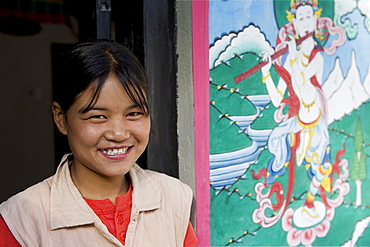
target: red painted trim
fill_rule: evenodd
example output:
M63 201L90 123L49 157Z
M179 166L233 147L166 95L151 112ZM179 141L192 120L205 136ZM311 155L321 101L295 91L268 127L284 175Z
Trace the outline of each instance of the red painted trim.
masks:
M195 139L195 153L196 175L196 228L200 247L210 247L210 176L209 159L210 147L209 124L209 102L210 98L209 79L209 47L208 26L209 4L209 0L192 0L192 27L193 49L193 77L194 99L194 117Z

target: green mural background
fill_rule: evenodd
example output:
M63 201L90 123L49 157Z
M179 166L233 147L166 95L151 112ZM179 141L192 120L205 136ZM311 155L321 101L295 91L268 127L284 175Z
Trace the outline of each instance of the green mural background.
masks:
M238 24L227 15L223 18L227 4L231 6L229 12L234 14L236 9L245 8L247 14L254 10L266 16L270 14L261 10L265 8L272 11L271 16L265 19L268 25L274 25L277 30L287 23L286 14L290 1L262 1L258 4L251 1L211 1L210 27L219 23L211 18L229 20L231 28L223 31L223 35L215 39L210 32L210 131L211 175L211 246L288 246L288 231L283 229L282 219L270 227L265 227L253 221L252 216L255 210L260 206L255 188L257 183L263 183L263 176L258 179L252 176L265 167L273 155L268 151L267 143L255 149L258 157L247 164L226 167L224 164L221 173L218 166L211 163L220 155L229 153L231 156L241 150L246 150L253 145L252 130L272 130L278 125L273 116L276 109L269 100L265 100L257 108L253 96L268 95L266 87L262 82L262 75L260 70L236 85L234 78L261 61L262 45L251 45L243 50L243 45L256 42L254 38L245 38L239 43L235 41L244 32L257 29L267 44L274 46L277 33L273 30L263 29L263 18L252 15L246 16L244 26L234 27ZM331 159L334 164L336 159L348 161L348 175L343 183L348 185L349 191L345 194L341 205L336 207L327 225L322 227L330 228L322 235L308 231L299 234L311 234L315 236L308 236L313 246L370 246L370 240L370 158L370 104L368 96L360 105L345 113L338 119L331 122L328 126L331 148ZM348 34L354 30L347 30L347 41L335 54L325 57L326 75L325 80L328 84L335 67L335 60L343 61L362 51L368 53L365 44L370 34L365 25L354 18L349 26L364 25L364 29L357 31L356 38L349 38ZM311 181L308 177L304 165L296 167L294 188L288 207L294 211L303 204ZM349 68L357 68L359 74L358 79L369 97L367 82L367 68L370 64L370 59L360 60L357 56L357 64L341 64L343 83L353 77ZM341 1L319 1L319 5L322 9L321 16L329 17L345 27L344 18L338 18ZM285 195L289 176L285 174L277 179L282 186ZM357 193L359 188L355 180L362 180L361 203L359 204ZM325 194L328 199L338 198L338 191L334 190ZM356 166L356 152L361 152L361 161L365 166ZM280 77L272 67L271 75L276 83ZM265 215L274 216L278 212L268 209ZM363 47L354 48L356 44L348 44L350 39L355 41ZM221 177L228 175L229 181L220 183ZM246 117L250 117L248 126L242 124ZM361 12L358 16L367 19L367 15ZM240 49L235 49L226 56L227 51L234 47ZM341 150L345 150L342 156L336 156ZM360 11L355 5L351 12ZM356 97L357 89L350 92ZM345 108L340 103L334 107ZM238 170L240 175L230 175ZM303 228L296 227L298 231L304 232ZM347 15L347 20L351 20L351 16ZM338 179L338 174L334 175L334 179ZM322 200L321 196L317 196L317 200ZM358 87L353 82L351 87ZM222 3L223 11L219 10ZM319 222L315 227L321 227ZM301 240L298 245L304 245ZM224 44L214 51L223 42ZM361 37L367 37L364 41Z

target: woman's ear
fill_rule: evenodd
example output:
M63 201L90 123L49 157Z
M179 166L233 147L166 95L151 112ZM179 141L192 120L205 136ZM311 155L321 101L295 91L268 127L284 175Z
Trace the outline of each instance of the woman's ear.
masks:
M55 123L59 130L62 134L67 135L66 118L66 113L65 113L57 102L53 102L52 105L53 118Z

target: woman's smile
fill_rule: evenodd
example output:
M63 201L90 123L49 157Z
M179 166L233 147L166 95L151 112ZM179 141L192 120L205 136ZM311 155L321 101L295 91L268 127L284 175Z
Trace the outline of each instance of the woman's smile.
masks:
M126 148L110 148L104 149L100 149L98 150L104 153L104 154L113 155L118 155L125 154L127 152L128 148L129 147L124 147Z
M108 159L117 160L125 159L129 154L132 149L133 145L129 147L112 148L98 149L98 151L99 153Z

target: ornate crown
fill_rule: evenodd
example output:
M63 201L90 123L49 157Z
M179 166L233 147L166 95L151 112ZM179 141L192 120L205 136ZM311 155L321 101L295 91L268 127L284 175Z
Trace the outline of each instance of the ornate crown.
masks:
M318 0L291 0L290 5L291 10L296 9L300 6L303 5L310 5L315 8L315 7L318 8Z
M318 0L291 0L290 3L290 11L287 10L287 17L288 21L292 21L292 20L296 13L298 7L302 6L303 5L311 5L317 17L320 17L322 9L319 9L318 4Z

